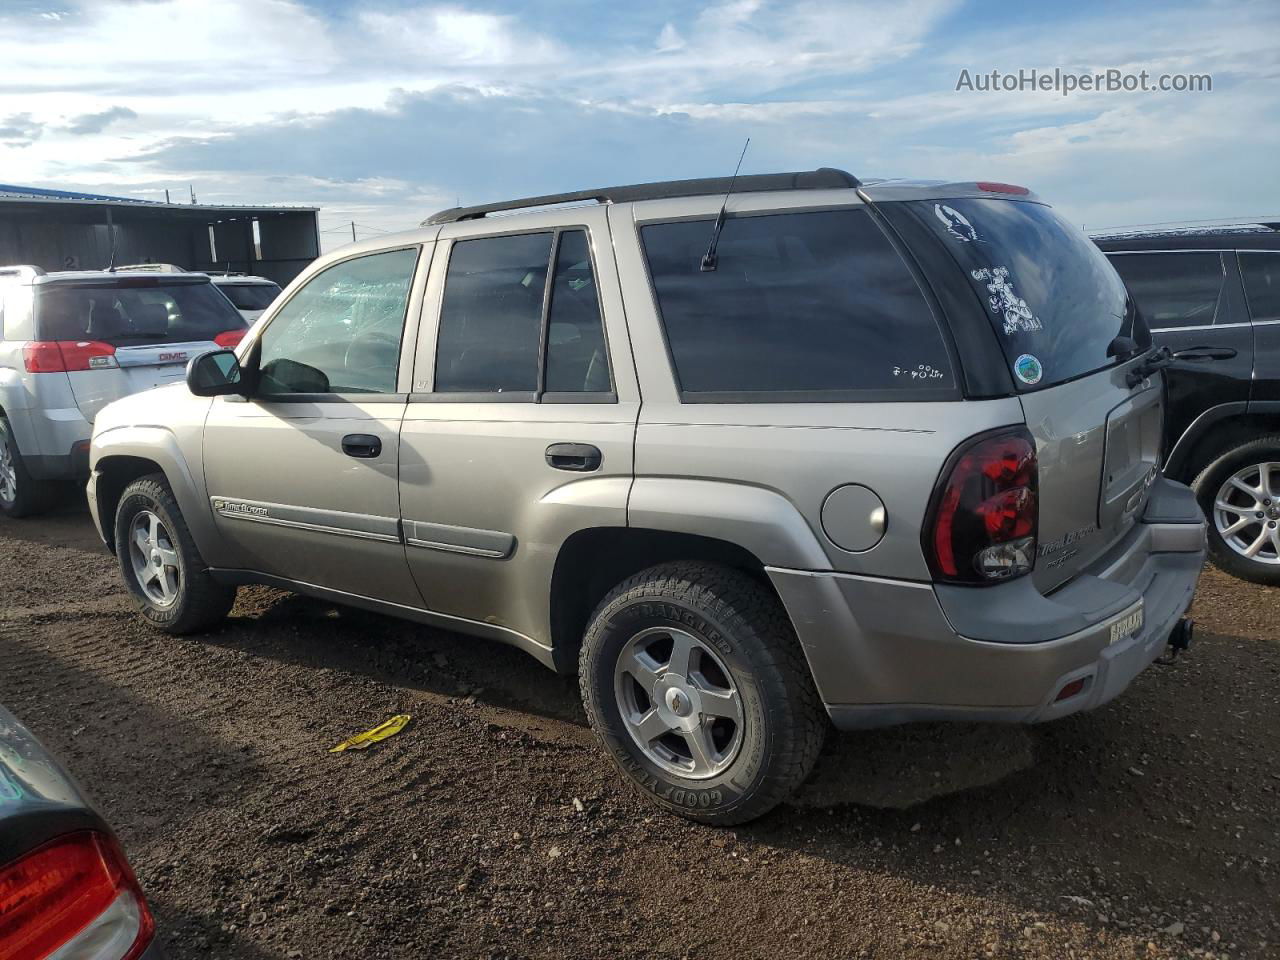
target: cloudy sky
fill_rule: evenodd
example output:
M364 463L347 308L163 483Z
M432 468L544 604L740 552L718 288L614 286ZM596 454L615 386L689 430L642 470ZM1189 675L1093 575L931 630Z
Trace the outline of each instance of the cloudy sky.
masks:
M607 3L584 0L426 4L399 0L89 0L59 3L0 0L0 182L87 189L151 199L185 196L189 183L203 202L319 204L327 247L343 240L342 223L355 219L362 234L411 226L439 207L620 182L728 174L747 135L752 139L743 172L839 166L861 175L1007 180L1032 186L1085 226L1280 214L1280 4L1273 0L1041 4L952 0L837 0ZM1212 75L1212 92L984 92L955 89L960 75L1031 69Z

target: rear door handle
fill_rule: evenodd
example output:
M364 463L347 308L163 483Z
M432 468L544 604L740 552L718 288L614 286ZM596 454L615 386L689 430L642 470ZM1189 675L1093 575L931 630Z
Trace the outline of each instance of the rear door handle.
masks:
M378 457L382 450L382 441L378 436L365 434L352 434L342 437L342 449L345 454L354 458L367 459L373 459Z
M573 472L589 472L598 469L602 462L602 453L595 445L575 443L554 443L547 447L545 455L547 463L554 468Z
M1235 358L1238 353L1237 349L1226 347L1202 346L1196 346L1174 352L1174 358L1181 361L1188 361L1192 362Z

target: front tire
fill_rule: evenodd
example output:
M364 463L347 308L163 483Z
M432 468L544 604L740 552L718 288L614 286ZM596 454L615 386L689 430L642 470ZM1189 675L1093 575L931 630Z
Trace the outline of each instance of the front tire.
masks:
M12 428L5 417L0 414L0 512L15 519L43 512L52 502L52 486L49 481L38 481L31 477L18 447Z
M1211 463L1197 476L1192 485L1208 521L1210 551L1216 564L1234 576L1260 584L1280 585L1280 435L1259 438L1228 450Z
M215 582L200 556L167 481L160 473L134 480L123 492L116 511L115 532L116 551L125 585L144 619L159 629L177 635L208 629L223 620L234 603L236 590Z
M820 751L828 725L805 660L784 609L768 589L738 570L705 563L681 562L660 565L638 573L617 586L601 601L589 623L580 656L580 679L583 701L594 732L624 776L649 800L670 811L704 823L728 826L756 819L790 796L806 780Z

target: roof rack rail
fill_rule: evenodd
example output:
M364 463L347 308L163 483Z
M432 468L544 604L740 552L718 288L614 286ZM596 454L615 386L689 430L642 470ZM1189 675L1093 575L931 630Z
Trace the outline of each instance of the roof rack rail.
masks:
M723 194L729 190L731 177L668 181L601 188L518 199L476 206L451 208L437 212L422 222L423 227L483 218L493 213L579 202L615 203ZM854 188L861 187L861 181L847 171L824 167L813 171L738 176L733 186L733 194L752 192Z
M45 275L47 272L37 265L12 265L0 267L0 278L17 278L26 280Z
M1089 230L1089 234L1096 237L1138 234L1155 234L1180 232L1211 232L1215 230L1268 230L1280 232L1280 221L1267 218L1224 218L1211 220L1170 221L1119 226Z

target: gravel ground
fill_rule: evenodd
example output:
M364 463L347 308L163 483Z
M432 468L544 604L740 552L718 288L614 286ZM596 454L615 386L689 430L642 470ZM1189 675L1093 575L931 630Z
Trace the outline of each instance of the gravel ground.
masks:
M261 588L245 589L225 628L199 638L169 639L139 624L84 513L69 508L51 519L0 523L0 698L66 762L118 829L154 906L170 958L687 957L983 958L1280 957L1280 594L1207 570L1197 602L1198 646L1171 667L1153 667L1117 702L1093 714L1034 728L928 725L832 738L813 778L794 803L747 827L714 831L652 812L622 786L586 729L573 680L554 676L513 650ZM414 717L405 732L364 752L328 754L333 743L402 711Z

